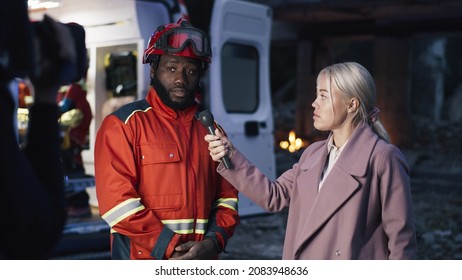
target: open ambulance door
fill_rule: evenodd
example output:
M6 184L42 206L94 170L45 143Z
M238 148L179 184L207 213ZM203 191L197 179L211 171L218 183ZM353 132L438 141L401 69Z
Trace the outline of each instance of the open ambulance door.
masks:
M272 10L267 6L246 2L230 0L215 0L211 19L210 30L213 60L209 68L206 89L206 100L215 119L224 129L233 143L248 159L262 170L270 179L274 179L276 175L274 148L273 124L269 72L269 60ZM240 193L239 212L241 216L265 213L265 211Z

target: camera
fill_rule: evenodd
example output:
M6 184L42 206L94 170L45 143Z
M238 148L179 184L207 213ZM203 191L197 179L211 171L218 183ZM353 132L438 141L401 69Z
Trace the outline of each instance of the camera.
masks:
M59 84L63 85L78 81L86 76L88 61L85 39L85 32L84 27L76 23L62 23L53 19L46 14L41 21L30 21L27 12L26 2L13 0L0 13L0 77L2 84L14 78L23 78L28 77L43 85Z
M88 60L85 39L85 31L83 27L76 23L68 23L66 24L55 21L46 14L42 21L32 22L32 33L34 37L36 47L35 51L36 57L37 73L33 73L45 79L49 78L57 80L63 85L78 81L85 77L88 67ZM42 71L46 71L46 76Z

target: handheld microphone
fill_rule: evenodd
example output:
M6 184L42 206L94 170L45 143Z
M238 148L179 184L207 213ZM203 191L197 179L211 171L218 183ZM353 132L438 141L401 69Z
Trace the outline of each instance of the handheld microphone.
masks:
M204 110L197 114L197 119L199 119L203 126L207 128L208 132L213 135L215 135L214 129L215 129L213 125L214 123L214 118L212 114L209 110ZM232 169L233 167L232 163L227 155L225 155L221 160L226 169Z

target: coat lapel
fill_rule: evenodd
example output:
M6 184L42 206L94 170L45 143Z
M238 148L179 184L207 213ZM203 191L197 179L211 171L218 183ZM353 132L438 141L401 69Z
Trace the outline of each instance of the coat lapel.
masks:
M312 203L303 228L300 232L301 233L299 247L307 240L325 223L332 217L339 208L341 208L360 186L358 182L349 174L343 170L335 166L334 166L319 192L313 196L314 198L313 203ZM317 184L316 186L316 192L317 190Z

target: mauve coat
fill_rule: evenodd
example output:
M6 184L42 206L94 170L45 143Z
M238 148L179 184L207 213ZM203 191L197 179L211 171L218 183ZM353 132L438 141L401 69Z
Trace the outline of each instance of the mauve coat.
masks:
M403 155L398 148L380 139L367 124L360 122L318 193L318 186L321 174L327 158L327 145L326 140L313 143L304 151L298 163L280 176L277 180L272 182L253 165L237 150L232 159L235 169L225 169L221 163L217 170L241 192L268 211L277 212L289 206L288 218L282 259L338 259L416 259L416 242L409 172L409 168Z

